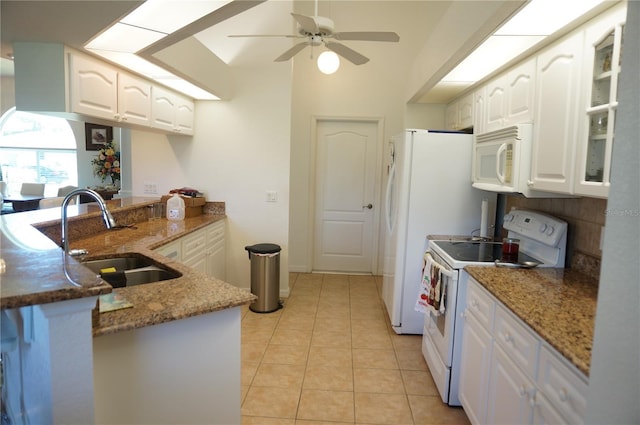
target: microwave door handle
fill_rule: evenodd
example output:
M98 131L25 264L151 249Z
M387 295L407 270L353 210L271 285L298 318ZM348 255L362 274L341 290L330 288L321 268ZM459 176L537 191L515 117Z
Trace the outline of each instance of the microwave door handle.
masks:
M502 154L506 151L507 147L507 143L503 143L498 150L496 154L496 173L497 177L501 184L505 184L505 176L503 172L501 164L501 160Z

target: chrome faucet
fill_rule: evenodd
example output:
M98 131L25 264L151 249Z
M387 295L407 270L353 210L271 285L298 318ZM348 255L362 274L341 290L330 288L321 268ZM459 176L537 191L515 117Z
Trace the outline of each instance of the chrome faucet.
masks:
M112 215L108 210L104 199L96 192L90 189L78 188L67 194L61 204L61 233L62 245L64 252L72 256L77 256L86 254L87 250L78 249L69 251L68 231L67 208L72 198L78 195L88 195L96 200L102 212L102 217L107 229L110 229L116 226L116 222Z

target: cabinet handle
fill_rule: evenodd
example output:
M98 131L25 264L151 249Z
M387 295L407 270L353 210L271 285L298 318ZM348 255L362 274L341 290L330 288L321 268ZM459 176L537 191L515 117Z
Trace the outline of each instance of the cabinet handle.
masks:
M525 396L528 392L526 387L523 383L520 387L519 392L520 397L521 397Z
M474 300L471 300L470 305L471 303L471 307L475 308L473 309L478 309L478 303L476 299L472 299Z
M514 342L514 338L513 337L510 333L507 332L502 334L503 338L503 340L507 343L512 343Z
M569 395L567 390L565 389L567 388L561 388L558 392L559 400L564 403L565 401L566 403L569 399Z

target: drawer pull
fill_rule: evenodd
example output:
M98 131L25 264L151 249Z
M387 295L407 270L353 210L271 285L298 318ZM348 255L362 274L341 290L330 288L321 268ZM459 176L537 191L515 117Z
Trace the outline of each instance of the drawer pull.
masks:
M470 303L472 308L476 309L478 308L478 304L477 300L473 299Z

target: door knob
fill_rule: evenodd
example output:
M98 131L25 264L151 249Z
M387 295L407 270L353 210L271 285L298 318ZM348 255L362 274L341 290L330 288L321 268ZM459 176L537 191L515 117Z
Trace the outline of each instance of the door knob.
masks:
M372 209L373 207L373 206L370 202L368 205L365 205L361 208L365 209L363 208Z

